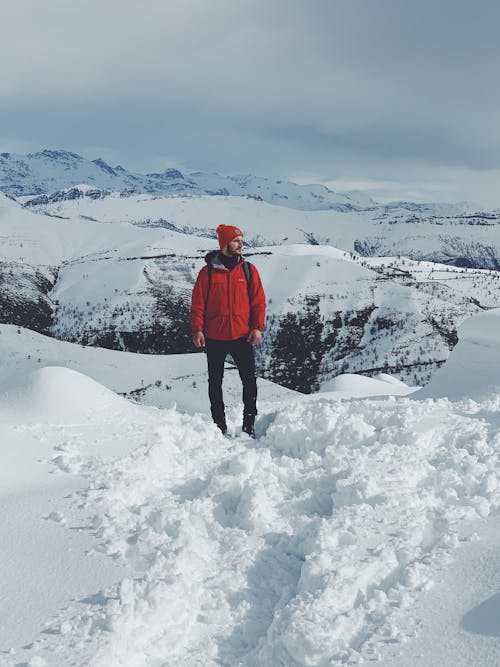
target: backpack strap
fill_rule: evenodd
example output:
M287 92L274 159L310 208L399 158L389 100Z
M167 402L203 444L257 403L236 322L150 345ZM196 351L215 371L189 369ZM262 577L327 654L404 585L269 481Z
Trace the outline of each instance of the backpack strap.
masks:
M208 253L205 258L207 264L208 286L206 300L205 298L205 303L207 303L210 290L211 278L213 268L211 262L212 257L216 255L218 251L217 250L213 250Z
M247 282L248 300L249 298L250 313L249 326L251 326L251 266L250 262L246 261L244 261L243 266L243 268Z
M249 295L249 301L251 297L250 291L251 271L250 267L251 265L248 261L244 261L243 264L243 268L247 282L247 286Z

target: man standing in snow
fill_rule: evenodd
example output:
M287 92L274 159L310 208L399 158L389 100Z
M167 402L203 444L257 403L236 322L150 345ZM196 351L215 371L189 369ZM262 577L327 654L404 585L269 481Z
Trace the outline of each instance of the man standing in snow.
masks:
M194 345L199 348L205 347L208 362L209 394L212 418L223 434L227 431L222 385L226 355L230 354L237 366L243 387L243 432L255 438L254 424L257 411L256 405L257 389L253 346L260 344L264 327L266 304L265 295L257 268L242 257L243 241L243 232L235 226L220 224L216 230L220 249L209 252L205 257L206 265L200 270L192 293L191 324Z

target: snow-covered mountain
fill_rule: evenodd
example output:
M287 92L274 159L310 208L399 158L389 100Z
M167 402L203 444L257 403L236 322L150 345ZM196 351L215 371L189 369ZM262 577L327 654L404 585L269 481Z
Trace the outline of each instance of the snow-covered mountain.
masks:
M137 213L141 206L167 208L173 200L145 195L126 198L116 195L92 201L92 216L74 211L75 217L42 215L6 197L0 201L0 234L7 240L0 253L3 288L0 315L3 322L20 325L71 342L128 351L158 354L185 353L193 350L188 324L190 292L206 251L214 247L213 230L219 221L233 219L245 229L271 229L268 216L275 214L273 233L279 238L288 228L289 240L282 235L282 244L252 248L247 254L262 274L269 302L268 326L258 359L261 375L292 389L308 392L317 390L341 372L391 373L415 386L427 382L435 370L443 364L457 340L456 327L466 316L500 303L499 272L448 266L399 258L364 258L328 245L288 243L301 237L299 212L237 198L177 198L171 212L177 224L142 224ZM196 235L188 221L202 219L206 236ZM73 206L76 200L59 203Z
M225 221L228 217L243 226L248 222L248 241L255 246L290 242L327 244L365 256L386 256L401 255L417 260L426 260L469 267L498 269L500 265L499 238L500 212L479 210L467 203L449 204L402 202L380 205L359 192L334 192L321 185L305 185L253 176L224 176L199 172L184 174L171 167L160 173L139 174L128 171L120 165L112 167L100 158L89 160L73 152L47 149L26 155L0 153L0 191L19 198L25 205L41 212L68 217L80 215L102 220L124 219L145 225L163 225L200 236L214 234L210 226L216 212Z
M253 247L291 243L301 243L329 245L364 256L400 256L466 267L500 269L500 212L486 213L473 211L457 205L416 205L404 203L372 207L361 210L342 211L336 210L303 211L296 208L279 206L251 198L231 196L183 196L135 195L99 190L82 185L52 195L32 198L22 198L25 206L42 213L69 218L80 216L105 222L126 221L142 226L160 226L183 233L214 238L214 221L237 225L245 231L247 244Z
M158 354L186 353L192 350L188 321L190 291L206 251L215 246L214 230L218 223L235 224L244 230L249 256L262 273L269 299L268 329L258 358L261 374L290 388L308 392L318 390L341 372L392 373L413 385L424 384L444 362L457 340L456 327L467 315L499 304L500 213L473 212L464 205L428 205L405 203L381 206L365 201L356 205L324 189L249 177L241 178L209 176L197 172L188 178L174 170L141 176L63 151L45 151L27 156L3 154L0 172L14 193L21 188L44 194L1 198L0 224L5 242L0 254L3 289L0 299L0 319L72 342L128 351Z
M224 176L199 172L183 174L178 169L168 168L162 172L143 174L129 172L120 165L112 167L102 159L88 160L73 152L47 149L40 152L23 155L12 153L0 153L0 191L16 196L43 195L36 202L43 202L78 196L73 187L83 183L93 187L84 194L88 197L99 197L99 190L170 195L225 195L244 196L302 210L352 210L372 205L371 200L361 194L336 193L321 185L302 186L294 183L249 175L245 176ZM69 188L69 193L58 192Z

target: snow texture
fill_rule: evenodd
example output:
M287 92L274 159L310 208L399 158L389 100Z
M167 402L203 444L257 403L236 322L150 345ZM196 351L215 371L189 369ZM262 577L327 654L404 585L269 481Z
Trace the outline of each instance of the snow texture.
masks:
M240 434L225 439L202 412L190 413L130 404L81 373L51 366L34 372L2 396L2 435L19 434L20 405L35 406L25 432L38 437L46 452L45 478L85 478L66 509L55 506L47 521L62 534L69 532L65 513L79 513L89 517L95 557L107 555L128 573L115 583L96 590L89 575L87 595L54 612L45 629L26 646L2 645L1 665L175 666L323 667L372 661L382 664L386 651L406 642L419 631L413 609L433 585L432 573L450 561L462 539L462 527L499 511L500 394L480 372L494 345L498 351L500 311L494 311L463 325L463 337L450 357L461 361L461 384L475 378L474 390L464 399L452 401L440 391L449 382L456 386L458 376L443 369L440 387L431 396L345 399L334 391L314 396L293 396L262 401L257 422L257 441ZM341 391L357 391L352 377L338 383ZM237 423L240 408L233 404L228 414L231 424ZM401 386L382 378L378 385ZM22 478L22 465L11 476Z

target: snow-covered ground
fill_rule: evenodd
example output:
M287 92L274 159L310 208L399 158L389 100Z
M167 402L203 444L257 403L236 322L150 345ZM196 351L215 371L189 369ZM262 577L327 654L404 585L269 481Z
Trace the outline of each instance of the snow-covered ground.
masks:
M179 355L179 360L137 357L125 353L83 349L9 327L0 328L6 368L0 388L0 502L4 515L0 564L4 575L0 590L0 665L5 666L205 666L322 667L369 661L385 665L474 665L485 667L500 663L500 632L491 615L498 617L498 539L500 419L499 309L471 318L459 331L460 342L428 387L409 396L348 397L410 391L381 375L370 388L367 378L344 377L315 396L302 396L262 382L256 441L240 434L239 387L233 372L227 372L231 438L224 438L208 420L202 355ZM115 394L129 394L136 388L143 406ZM180 378L181 362L192 365ZM28 360L25 346L35 348ZM173 388L154 384L159 378Z

